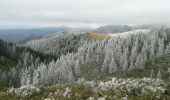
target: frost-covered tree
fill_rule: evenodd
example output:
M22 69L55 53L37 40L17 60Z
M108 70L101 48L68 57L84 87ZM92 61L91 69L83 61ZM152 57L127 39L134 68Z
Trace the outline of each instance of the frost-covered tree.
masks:
M31 53L29 61L30 64L34 63L34 58Z
M109 63L110 65L109 60L109 55L105 55L104 61L102 67L101 68L101 72L107 72L108 68Z
M159 40L158 45L158 52L157 56L160 56L164 54L164 49L165 51L164 46L164 41L163 40Z
M112 58L112 60L109 66L109 73L114 73L118 70L117 65L114 58Z
M17 66L19 68L23 67L22 66L21 60L19 60Z
M135 69L134 64L131 60L131 62L128 70L130 71L134 69Z
M88 48L87 51L86 58L86 62L90 61L90 48Z
M36 58L35 62L35 66L38 67L38 65L39 65L41 61L39 57L37 58Z
M30 59L30 52L26 52L24 56L24 59L23 66L26 67L28 66L32 63L29 61L34 59Z
M31 84L35 85L38 85L41 77L39 70L34 70L33 75L33 83Z
M128 59L126 55L124 55L123 59L124 57L124 61L122 70L126 71L128 68Z
M160 70L159 69L156 77L158 79L162 79Z
M170 42L166 47L165 52L166 54L170 54Z
M29 63L27 58L25 58L24 61L23 66L25 67L29 66Z
M153 69L152 69L150 74L150 78L153 78L154 76Z
M156 29L148 31L146 35L146 33L135 33L124 36L123 37L119 36L115 38L111 36L111 39L106 39L98 41L90 41L81 39L84 34L71 34L63 33L59 35L55 35L48 38L38 40L34 40L26 44L30 47L35 50L45 54L50 54L50 58L52 56L56 57L55 60L47 59L49 60L44 60L44 58L38 58L38 56L34 57L35 54L31 54L31 52L26 51L22 54L23 58L18 64L17 70L19 69L19 78L18 78L21 82L21 84L45 85L70 82L74 82L77 77L81 76L81 67L89 64L89 66L99 67L101 71L101 74L106 73L114 73L120 70L127 71L131 71L135 69L139 69L141 70L145 68L145 64L149 61L153 60L157 57L169 52L168 45L166 45L166 31L161 29ZM12 70L9 74L10 77L12 75L13 71ZM154 72L151 70L151 74ZM157 76L162 76L158 74ZM153 78L153 75L149 75L152 76Z
M151 59L155 57L156 44L155 39L151 41L150 50L150 57Z
M80 66L78 58L75 62L74 70L77 76L78 75L80 74Z

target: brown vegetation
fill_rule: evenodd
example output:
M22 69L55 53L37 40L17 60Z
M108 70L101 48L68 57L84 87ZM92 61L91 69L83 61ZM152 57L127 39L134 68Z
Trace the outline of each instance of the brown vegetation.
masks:
M94 33L88 33L87 35L87 39L91 41L100 41L106 39L110 39L112 37L106 34L102 34Z

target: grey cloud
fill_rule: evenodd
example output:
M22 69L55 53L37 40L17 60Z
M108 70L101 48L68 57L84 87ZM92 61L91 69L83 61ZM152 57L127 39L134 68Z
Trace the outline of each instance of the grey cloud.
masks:
M92 26L96 26L106 24L133 24L154 23L158 23L170 21L170 6L169 8L170 1L168 0L113 0L60 0L0 0L0 25L29 25L46 26L53 25L51 26L67 25L79 27L80 26Z

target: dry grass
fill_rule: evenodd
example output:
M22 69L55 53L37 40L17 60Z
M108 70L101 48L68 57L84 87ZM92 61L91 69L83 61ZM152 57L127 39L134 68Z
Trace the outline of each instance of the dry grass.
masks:
M100 41L106 39L110 39L112 37L106 34L104 34L92 33L88 33L87 38L89 41Z

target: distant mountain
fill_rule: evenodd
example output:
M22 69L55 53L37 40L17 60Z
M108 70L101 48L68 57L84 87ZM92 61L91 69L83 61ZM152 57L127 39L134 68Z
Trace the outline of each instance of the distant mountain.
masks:
M135 30L148 29L158 28L162 25L158 24L149 24L135 25L130 25L132 26L128 25L111 25L113 24L109 25L102 26L92 31L93 32L98 33L102 33L106 34L111 33L119 33L131 31ZM164 25L167 26L169 25Z
M57 27L53 28L49 27L51 28L46 28L30 29L1 29L0 32L0 38L4 40L16 43L20 41L24 41L24 40L29 38L30 40L33 39L29 37L35 36L32 38L34 39L34 37L40 36L47 36L54 33L61 31L67 31L71 30L67 27Z
M0 30L9 29L36 29L41 27L35 26L6 26L0 25Z
M132 29L132 27L127 25L104 25L106 26L102 26L94 30L93 32L98 33L119 33L129 31L133 30Z
M42 35L31 35L29 36L25 39L17 42L17 44L24 44L30 41L36 39L40 39L45 37Z
M71 28L64 26L60 27L54 27L38 28L34 28L30 29L32 28L23 29L23 27L20 28L22 29L14 29L16 28L8 29L10 28L4 29L0 28L0 39L1 39L11 42L16 43L20 42L19 43L26 41L25 42L35 39L42 37L45 37L58 32L64 32L75 31L86 32L91 30L84 28Z

